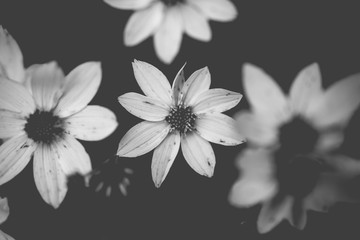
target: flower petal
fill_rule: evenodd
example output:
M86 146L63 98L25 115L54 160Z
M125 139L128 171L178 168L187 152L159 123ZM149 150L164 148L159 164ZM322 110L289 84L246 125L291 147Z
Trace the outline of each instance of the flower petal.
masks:
M169 65L174 59L178 53L180 48L182 39L183 29L184 28L181 14L177 6L166 9L164 18L162 23L156 31L154 37L154 44L156 52L161 61Z
M270 157L270 152L264 149L247 149L237 157L237 164L240 171L240 177L232 187L229 198L229 201L234 205L240 207L250 207L259 203L267 200L272 197L277 193L278 187L275 178L275 168L273 161Z
M185 82L184 68L186 64L186 62L179 71L176 76L173 82L172 89L172 105L174 106L178 105L178 101L180 100L180 94L182 89Z
M211 19L212 20L224 22L234 20L237 16L237 10L235 6L231 1L227 0L187 0L192 4L193 4L201 10L205 16Z
M57 154L58 154L57 150L48 145L44 144L38 147L34 154L34 158L33 167L35 183L38 190L43 199L46 203L51 205L55 208L58 208L65 196L67 192L67 188L66 177L60 165L57 160L58 158Z
M170 130L170 126L167 122L163 121L159 122L153 122L143 121L130 129L124 136L121 140L119 144L117 155L123 157L136 157L145 154L149 152L159 145L166 137Z
M126 25L124 33L124 42L126 46L134 46L138 44L147 38L154 33L154 32L158 27L160 25L163 18L164 6L163 2L156 2L148 8L138 11L132 14Z
M360 102L360 74L356 74L339 81L334 84L315 100L313 102L310 106L308 112L308 118L314 122L319 128L324 128L329 127L335 125L346 125L349 120L354 112L359 106Z
M5 183L12 179L23 170L31 159L32 154L36 148L36 144L24 134L25 135L20 135L7 140L0 146L0 185Z
M211 144L207 141L195 133L191 133L181 137L181 146L183 155L188 164L192 167L191 168L199 174L209 177L213 177L216 162L215 155L212 148Z
M342 144L344 140L344 136L343 131L339 129L335 129L335 130L326 131L321 133L319 136L319 138L316 145L316 150L319 152L329 152L337 148Z
M227 146L237 145L243 143L245 140L243 136L241 136L237 129L237 125L236 121L226 115L219 113L215 113L211 114L205 114L200 116L196 121L195 127L198 134L202 137L208 141L219 144Z
M64 82L64 78L65 78L64 74L57 64L56 62L51 62L46 64L32 65L28 70L31 76L31 86L33 97L37 106L37 108L41 110L48 111L52 110L56 105L62 93L61 89Z
M20 113L16 113L11 111L4 110L0 110L0 138L3 139L10 138L20 134L23 130L26 123L25 119Z
M35 105L34 101L32 97L25 87L18 83L0 76L0 109L2 109L20 113L24 116L26 116L31 113L35 112Z
M150 121L159 121L164 120L167 115L168 115L170 110L169 106L162 102L158 100L151 97L144 96L136 93L127 93L122 95L118 98L119 102L127 111L136 116L142 119Z
M180 144L180 135L178 131L174 132L167 135L167 136L155 150L153 155L151 167L152 171L152 176L154 183L156 187L160 187L160 186L165 179L176 157L179 150Z
M211 29L207 19L202 13L201 11L189 5L181 5L181 7L180 7L184 23L184 29L187 34L191 37L198 40L203 41L210 41L212 37Z
M186 106L192 106L196 101L198 96L202 93L210 89L211 79L210 73L208 67L203 68L196 71L188 78L183 87L180 94L181 96L181 100L185 105Z
M217 88L215 89L211 89L200 94L196 101L193 108L194 113L199 114L204 113L223 112L228 110L236 106L240 101L242 97L241 93L233 92L228 90Z
M286 98L278 84L268 75L264 71L257 67L253 65L249 64L245 64L243 68L243 83L247 98L251 106L256 113L260 113L267 116L266 118L269 122L273 122L279 124L285 121L289 118L289 112L290 114L288 103Z
M96 141L101 140L109 136L116 129L118 125L115 114L110 110L104 107L92 105L87 107L81 111L71 116L65 120L66 126L66 130L72 135L76 138L83 140L92 141Z
M150 3L154 0L104 0L104 2L115 8L127 10L135 10L144 8L150 5Z
M171 94L172 96L171 88L169 82L165 76L160 70L148 63L136 60L132 64L134 73L136 80L141 88L145 95L159 100L165 103L170 106L171 104Z
M0 27L0 74L4 74L7 78L22 83L25 79L25 70L23 64L23 56L21 51L17 43L11 35L1 26Z
M0 229L0 239L3 240L16 240L10 236L2 231Z
M305 228L307 220L307 210L304 205L303 199L298 199L294 198L293 201L293 203L291 209L291 215L288 215L287 219L289 220L290 224L300 230L302 230Z
M0 224L4 222L8 217L9 213L9 209L8 202L7 198L1 198L0 196Z
M95 95L100 85L102 73L101 66L99 62L88 62L80 65L74 69L66 76L64 88L64 92L60 99L58 104L54 112L57 115L61 117L67 117L83 109L92 99Z

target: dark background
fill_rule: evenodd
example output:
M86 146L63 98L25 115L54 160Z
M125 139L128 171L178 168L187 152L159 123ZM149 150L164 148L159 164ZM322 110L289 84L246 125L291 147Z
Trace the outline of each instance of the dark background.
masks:
M261 67L280 83L286 93L297 72L313 62L319 62L325 87L342 78L360 71L360 15L356 4L351 5L343 1L322 1L257 1L251 0L235 1L239 14L237 19L230 23L211 22L214 37L210 43L202 43L185 36L179 54L171 65L166 65L159 61L155 54L151 37L137 46L129 48L123 46L123 29L132 12L115 9L98 0L36 1L0 0L0 23L17 41L23 53L25 66L56 60L66 73L86 61L102 61L103 77L101 87L91 103L108 107L117 114L119 127L109 138L98 142L82 142L91 156L93 167L98 168L103 161L116 153L118 143L126 131L141 120L128 113L117 101L117 97L127 92L141 92L133 76L131 62L136 59L148 62L160 69L171 82L182 65L187 62L185 73L187 77L194 71L205 66L209 67L212 78L212 88L219 87L242 93L242 64L249 62ZM356 205L338 204L327 214L309 212L307 228L303 232L292 228L285 222L268 234L259 235L256 230L256 222L259 206L248 209L239 209L229 205L227 199L230 187L237 178L238 172L234 165L234 157L245 146L227 147L213 144L217 162L214 178L208 179L197 174L187 165L180 151L161 189L155 188L151 178L151 162L152 152L134 159L122 159L122 163L134 170L128 197L117 196L109 198L84 187L78 179L70 181L68 194L59 209L55 210L42 200L35 186L32 173L32 163L18 176L0 188L0 195L9 199L10 215L7 221L1 225L1 229L18 240L93 239L101 240L120 239L333 239L360 239L360 208ZM359 125L360 115L357 111L346 134L346 139L341 152L360 159L360 132L356 130ZM239 104L226 114L233 115L236 111L249 107L244 97Z

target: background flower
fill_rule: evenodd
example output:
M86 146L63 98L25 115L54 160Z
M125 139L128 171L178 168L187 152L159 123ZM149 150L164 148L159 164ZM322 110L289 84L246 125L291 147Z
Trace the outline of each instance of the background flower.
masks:
M1 198L0 196L0 224L2 224L8 218L9 214L9 209L8 202L6 198ZM7 234L0 230L0 238L3 240L13 240L13 238Z

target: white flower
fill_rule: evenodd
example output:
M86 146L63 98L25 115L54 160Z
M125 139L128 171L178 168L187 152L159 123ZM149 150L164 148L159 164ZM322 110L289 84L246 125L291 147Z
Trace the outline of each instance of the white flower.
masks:
M212 147L208 141L224 145L236 145L242 143L243 139L236 130L236 124L233 119L221 113L232 108L237 105L243 95L238 93L219 88L209 90L211 81L209 71L207 67L198 70L191 75L185 83L183 68L178 73L171 88L168 80L158 69L147 63L135 60L133 64L134 74L139 85L146 96L135 93L127 93L119 97L120 104L134 115L145 120L129 130L119 143L118 155L125 157L134 157L142 155L156 148L152 160L152 175L155 186L159 187L166 177L180 148L180 142L184 157L190 166L198 173L209 177L213 175L215 164L215 157Z
M1 198L0 196L0 224L2 224L8 218L9 214L9 208L7 198ZM0 230L0 239L3 240L14 240L14 238L13 238L7 234Z
M312 64L300 72L291 86L289 97L285 96L281 89L268 75L258 68L246 63L244 70L243 84L252 111L241 111L236 118L240 132L247 138L249 145L256 148L248 148L238 158L238 163L241 173L239 180L234 184L230 196L230 203L240 207L248 207L259 203L263 203L257 222L259 232L264 233L272 229L285 218L294 226L300 229L306 227L306 210L324 211L338 201L352 201L347 192L345 187L353 177L360 174L360 162L344 156L330 154L342 141L342 131L360 103L360 74L348 77L330 86L326 91L322 89L320 70L317 64Z
M130 18L125 28L124 37L124 42L126 46L135 46L150 36L154 34L154 46L157 54L160 59L167 64L171 63L179 51L182 39L183 32L195 39L202 41L210 41L212 37L211 29L208 20L225 22L234 20L237 16L237 12L236 8L232 2L228 0L103 0L109 5L116 8L136 11Z
M93 105L87 106L96 93L101 81L101 70L100 63L94 62L87 62L75 68L65 77L62 71L55 62L45 64L35 65L29 68L31 93L21 84L2 77L0 79L0 138L7 139L0 147L0 185L6 183L22 171L34 155L34 175L35 183L43 199L57 209L67 193L66 176L77 172L85 174L91 171L91 161L84 148L75 138L89 141L100 140L111 134L117 126L116 115L106 108Z

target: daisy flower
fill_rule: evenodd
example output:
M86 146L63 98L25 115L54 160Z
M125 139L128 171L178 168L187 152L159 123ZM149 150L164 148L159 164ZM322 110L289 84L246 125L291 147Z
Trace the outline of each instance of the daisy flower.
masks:
M107 108L93 105L87 106L96 93L101 81L101 67L99 62L87 62L77 67L66 76L54 61L50 63L32 66L29 70L31 92L22 85L4 77L0 77L0 138L7 139L0 147L0 185L4 184L21 172L33 157L33 165L35 184L45 202L57 208L63 200L67 191L66 176L77 172L85 174L91 171L91 161L83 146L75 138L90 141L100 140L111 134L117 126L116 116Z
M183 155L187 162L197 173L209 177L213 175L215 164L215 156L211 144L207 141L223 145L238 145L244 141L242 137L236 130L236 124L233 119L221 113L232 108L238 104L242 96L238 93L218 88L209 90L211 81L209 71L207 67L196 71L185 81L183 66L176 76L172 86L162 72L150 64L135 60L133 64L134 75L145 96L137 93L127 93L119 97L120 104L132 114L145 120L131 128L120 141L117 155L124 157L136 157L144 154L155 148L152 160L152 177L156 187L159 187L166 177L172 165L181 145Z
M126 10L135 10L136 12L132 14L126 25L124 33L124 42L126 46L135 46L152 35L154 36L154 46L157 54L161 61L165 63L170 64L178 53L181 45L183 32L195 39L206 42L211 40L212 36L211 29L208 20L225 22L234 20L237 16L237 12L236 8L232 2L228 0L103 0L108 4L113 7Z
M8 218L9 214L9 208L7 198L1 198L0 196L0 224L2 224ZM14 238L13 238L7 234L0 230L0 239L3 240L14 240Z
M240 177L232 188L230 195L230 203L240 207L249 207L262 202L262 206L257 223L259 232L265 233L271 230L284 219L288 220L292 225L300 229L305 227L307 210L325 211L332 205L339 201L354 201L346 190L352 179L360 173L360 162L344 156L336 155L331 155L331 151L338 147L342 141L342 131L360 102L360 74L348 77L330 86L326 91L322 89L320 69L316 63L307 67L298 74L290 89L289 97L285 95L273 79L260 69L247 63L243 69L244 74L243 84L252 111L243 111L237 114L238 129L247 139L250 147L240 154L237 161L241 172Z

